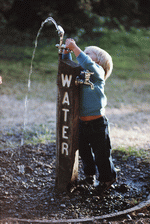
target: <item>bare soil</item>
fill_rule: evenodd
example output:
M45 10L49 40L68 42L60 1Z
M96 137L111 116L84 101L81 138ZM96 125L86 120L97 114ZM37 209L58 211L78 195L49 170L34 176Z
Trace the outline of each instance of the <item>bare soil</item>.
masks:
M31 128L35 125L45 124L49 123L52 129L55 129L56 119L56 103L34 99L31 99L28 104L28 108L26 116L25 115L25 106L24 101L18 100L12 96L2 95L0 99L0 124L1 164L4 164L0 169L2 176L1 188L2 190L0 199L3 207L3 218L11 217L22 218L35 218L36 217L45 219L54 218L52 219L65 218L64 211L72 218L80 217L83 218L83 211L91 213L91 208L87 206L92 206L93 211L96 211L95 203L101 203L101 198L95 196L93 197L84 195L76 194L70 197L66 194L62 195L58 194L53 190L54 184L54 167L50 167L55 156L49 155L56 150L50 152L48 149L49 145L39 145L35 146L29 145L25 147L24 146L13 149L14 145L10 138L8 138L9 147L6 151L2 149L3 145L2 136L8 136L13 128L17 134L23 129L24 117L26 118L26 127ZM150 110L147 104L142 105L126 106L123 105L119 108L106 107L106 115L109 119L110 123L110 129L112 144L113 148L124 147L124 148L133 147L137 149L146 149L149 153L150 147L150 142L149 138L150 134ZM143 171L140 181L142 183L143 189L146 189L144 194L147 195L149 191L149 178L148 169L149 165L142 165L143 163L142 158L139 159L132 157L126 162L121 162L122 158L123 157L116 154L115 157L116 163L121 169L116 186L116 190L111 189L110 196L116 201L119 194L117 190L124 186L124 181L128 190L128 184L133 192L135 186L136 199L141 196L137 186L129 182L127 177L135 183L139 181L138 177L140 176L139 171ZM98 223L109 223L113 224L120 223L132 223L145 224L150 223L150 208L149 206L137 212L133 212L125 216L108 220L96 221ZM126 199L121 206L131 206L131 194L127 201L127 197L126 192L123 192L121 197ZM25 173L19 172L19 168L26 160L25 169ZM110 197L106 195L106 197L101 206L107 207L108 210L107 199ZM48 205L52 211L53 217L49 216L50 209L45 214ZM78 201L85 199L85 201L80 208ZM48 178L51 171L52 173L52 181ZM65 210L68 208L68 203L71 210ZM16 203L17 207L13 207L14 203ZM8 213L4 209L4 208L8 209ZM35 213L33 217L31 212ZM50 147L55 148L52 144ZM49 185L53 182L53 186ZM47 194L49 199L47 202ZM39 200L35 200L37 196ZM117 197L114 192L117 192ZM108 203L112 206L111 202ZM33 158L31 155L33 152ZM115 204L113 208L115 210ZM88 210L86 211L86 205ZM20 155L18 150L20 150Z
M148 104L140 103L140 105L132 105L126 106L122 105L120 108L114 108L106 107L106 116L108 117L110 124L110 130L112 145L113 148L123 147L127 148L131 146L139 149L145 149L150 150L150 107ZM25 105L24 101L18 100L14 97L5 95L2 95L0 99L0 131L3 131L9 128L15 127L16 129L23 127L25 110ZM43 101L32 99L28 101L28 107L26 117L27 128L31 127L35 125L50 123L51 121L52 128L55 128L56 114L56 103L47 101Z

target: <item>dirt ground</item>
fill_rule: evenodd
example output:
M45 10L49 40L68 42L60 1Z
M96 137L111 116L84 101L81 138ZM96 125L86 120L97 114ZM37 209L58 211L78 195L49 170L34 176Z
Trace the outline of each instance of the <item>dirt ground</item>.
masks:
M139 149L143 149L150 150L150 142L149 138L150 134L150 110L149 105L143 104L144 105L130 106L126 106L122 105L121 108L116 108L106 107L106 115L110 122L110 129L112 144L113 148L123 147L127 148L131 146ZM14 97L5 95L0 96L0 135L3 134L9 133L11 129L16 130L16 133L20 131L24 124L24 117L26 121L26 126L29 128L35 125L45 124L49 123L53 129L55 129L56 119L56 103L46 101L42 102L42 101L33 99L29 100L28 105L27 114L24 113L25 109L25 105L24 101L18 100ZM111 221L104 220L101 222L96 223L109 223L113 224L120 223L132 223L145 224L150 222L150 207L149 207L137 212L133 212L130 217L130 215L119 218L109 220ZM133 217L139 216L138 220L134 221Z

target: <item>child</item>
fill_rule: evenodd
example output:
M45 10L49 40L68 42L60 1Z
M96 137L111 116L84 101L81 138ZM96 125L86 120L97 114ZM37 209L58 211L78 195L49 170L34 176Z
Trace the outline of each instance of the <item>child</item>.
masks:
M85 177L86 175L85 182L94 185L95 181L96 165L99 173L99 184L95 187L97 192L101 194L113 184L116 180L116 172L112 161L111 154L111 147L109 133L108 121L105 115L105 107L107 103L107 99L104 93L104 89L105 81L110 75L112 71L113 65L111 56L105 51L99 48L100 47L90 46L85 48L84 52L78 47L73 39L69 38L66 41L66 47L73 51L79 63L85 72L85 70L95 73L90 77L90 81L95 85L93 90L90 85L80 85L80 110L79 133L79 150L81 158L83 162ZM71 59L71 54L64 50L63 59L67 58Z

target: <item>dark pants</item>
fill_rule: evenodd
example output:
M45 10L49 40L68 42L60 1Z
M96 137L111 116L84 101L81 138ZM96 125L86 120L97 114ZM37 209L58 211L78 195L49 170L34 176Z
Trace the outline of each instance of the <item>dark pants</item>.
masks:
M80 120L79 127L79 149L81 158L83 162L84 170L85 175L95 175L96 173L96 166L97 166L99 174L99 181L102 182L110 181L116 178L116 173L113 162L112 163L111 151L111 147L109 134L108 121L106 117L105 116L91 121L86 122Z

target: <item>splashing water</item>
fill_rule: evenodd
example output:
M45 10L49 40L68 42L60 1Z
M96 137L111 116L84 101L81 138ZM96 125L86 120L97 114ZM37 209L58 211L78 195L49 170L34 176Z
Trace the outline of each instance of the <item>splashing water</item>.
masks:
M21 147L24 143L24 135L26 128L27 121L27 117L28 101L28 93L30 92L31 84L31 76L33 69L33 62L35 55L36 47L37 49L38 38L45 23L51 22L55 25L56 29L57 30L60 37L60 45L62 44L63 40L64 31L62 27L58 25L57 24L55 20L51 17L48 17L45 21L41 23L41 26L39 30L38 31L35 41L35 45L32 56L30 69L29 73L28 82L28 89L27 93L25 97L25 104L24 115L23 132L21 140Z

